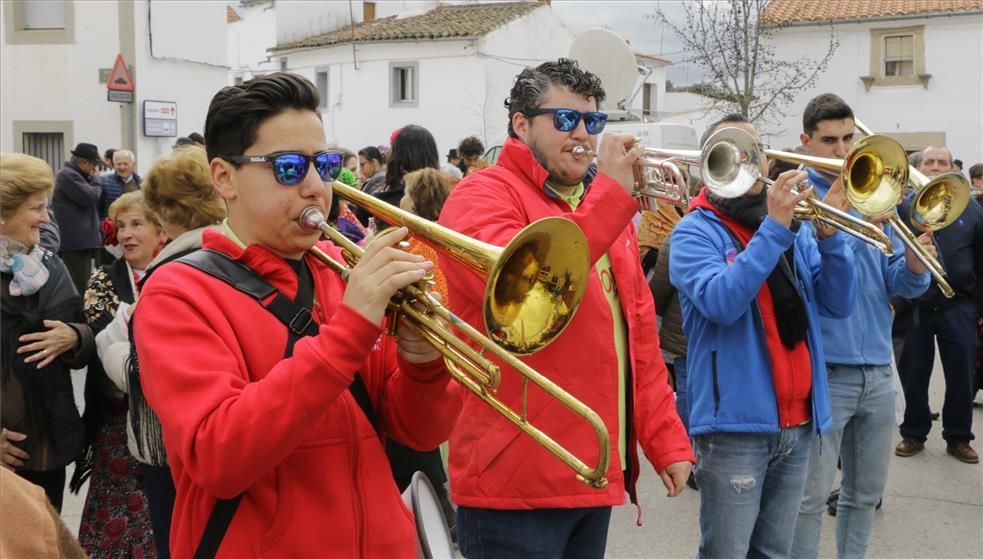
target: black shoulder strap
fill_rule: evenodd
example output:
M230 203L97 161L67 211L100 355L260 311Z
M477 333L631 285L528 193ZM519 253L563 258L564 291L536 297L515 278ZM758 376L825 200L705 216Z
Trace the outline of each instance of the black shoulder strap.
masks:
M202 249L182 257L178 261L219 279L240 291L249 295L288 327L288 338L284 357L290 357L295 344L301 337L317 335L319 327L310 311L313 301L313 278L308 268L303 265L296 300L292 301L249 267L217 251ZM193 559L210 559L215 556L241 501L243 493L231 499L217 499ZM350 392L373 426L378 430L375 412L367 389L360 375L356 372L353 382L349 387Z

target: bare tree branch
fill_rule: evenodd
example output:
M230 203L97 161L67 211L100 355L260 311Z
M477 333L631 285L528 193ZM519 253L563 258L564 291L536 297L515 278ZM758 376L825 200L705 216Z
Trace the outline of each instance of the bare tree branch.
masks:
M834 30L831 26L828 47L820 58L802 57L792 60L779 58L773 41L774 33L783 29L782 25L762 25L760 20L769 0L694 0L683 5L686 24L679 25L669 20L660 8L652 18L676 34L689 56L684 60L694 64L710 76L710 81L682 88L705 96L715 109L739 112L754 122L777 122L786 114L782 111L794 101L798 92L811 87L826 69L839 44Z

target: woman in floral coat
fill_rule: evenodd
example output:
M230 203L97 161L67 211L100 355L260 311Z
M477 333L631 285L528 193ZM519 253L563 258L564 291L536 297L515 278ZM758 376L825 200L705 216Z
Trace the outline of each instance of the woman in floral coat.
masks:
M127 444L127 398L107 376L100 361L94 359L89 368L86 385L86 421L91 443L88 465L91 469L89 474L80 466L81 474L73 477L73 485L80 484L85 475L90 475L90 485L83 511L79 534L80 543L91 556L103 558L144 558L156 556L151 522L139 464L130 454ZM109 215L117 227L117 239L123 253L121 258L96 270L90 278L85 296L84 312L88 323L97 335L113 321L118 309L132 304L136 300L139 282L147 266L162 245L165 237L158 219L144 205L142 192L126 193L116 200L109 209Z

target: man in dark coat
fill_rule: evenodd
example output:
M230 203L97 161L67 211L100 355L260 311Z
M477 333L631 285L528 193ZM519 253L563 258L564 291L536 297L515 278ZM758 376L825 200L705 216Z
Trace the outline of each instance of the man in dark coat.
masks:
M61 234L61 247L60 256L64 262L79 293L84 293L87 281L92 271L92 263L102 245L102 239L98 215L98 204L102 188L95 174L99 160L99 151L95 145L88 143L80 143L71 151L72 157L58 173L56 177L52 204Z

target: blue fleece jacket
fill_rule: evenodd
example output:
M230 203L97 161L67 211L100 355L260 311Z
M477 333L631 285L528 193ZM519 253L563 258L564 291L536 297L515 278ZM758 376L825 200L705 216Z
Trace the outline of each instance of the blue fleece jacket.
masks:
M818 242L810 227L802 227L797 234L770 218L766 218L742 252L711 210L694 209L676 225L671 238L670 281L679 291L684 330L689 341L688 370L688 394L690 405L690 435L718 432L777 432L781 426L765 332L757 302L758 293L785 251L795 244L794 272L809 319L806 341L809 347L812 369L812 416L814 429L821 434L829 428L832 421L819 320L819 314L843 318L850 315L855 305L856 289L852 254L846 247L843 233Z
M822 317L821 324L826 362L831 364L852 365L889 365L893 351L891 329L893 320L888 298L896 296L912 299L924 293L932 281L928 271L920 274L913 273L907 267L904 246L892 227L888 225L884 229L894 247L894 256L888 257L868 243L849 235L842 234L849 249L853 252L858 293L857 307L849 317L841 319ZM808 172L810 182L820 199L826 195L830 187L830 182L818 172L810 168ZM850 213L859 217L857 212Z

